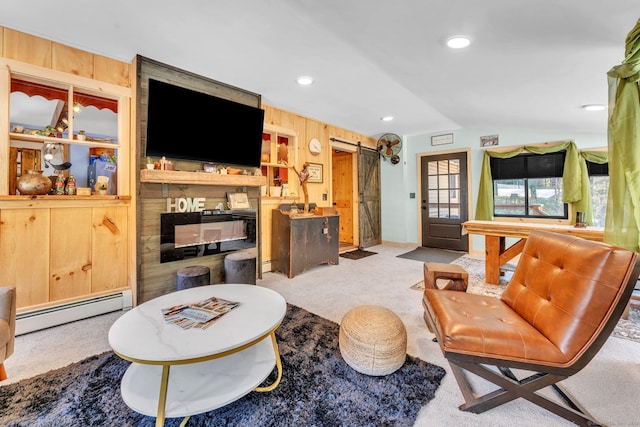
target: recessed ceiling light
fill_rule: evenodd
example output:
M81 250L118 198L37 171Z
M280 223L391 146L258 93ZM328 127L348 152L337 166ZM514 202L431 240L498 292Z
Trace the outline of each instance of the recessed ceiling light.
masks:
M471 39L467 36L461 35L457 35L451 37L447 39L447 46L454 49L466 48L467 47L471 44Z
M380 118L382 119L380 120L385 121L391 121L395 118L392 116L384 116Z
M297 78L297 83L300 85L304 86L311 85L314 81L312 77L308 76L301 76Z
M588 111L602 111L606 109L606 106L601 104L586 104L588 105L583 105L582 108Z

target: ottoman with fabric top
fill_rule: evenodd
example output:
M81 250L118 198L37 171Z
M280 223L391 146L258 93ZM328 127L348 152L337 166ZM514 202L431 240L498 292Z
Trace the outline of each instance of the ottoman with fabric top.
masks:
M210 285L210 269L206 266L196 265L198 266L190 266L181 268L177 271L176 286L176 290L183 290L198 286Z
M256 254L245 251L237 251L226 256L224 259L225 283L250 284L256 285Z
M381 376L393 373L403 365L406 359L407 335L405 326L399 317L390 310L383 307L371 305L357 306L345 314L341 321L339 333L339 346L342 357L349 366L360 373L373 376Z

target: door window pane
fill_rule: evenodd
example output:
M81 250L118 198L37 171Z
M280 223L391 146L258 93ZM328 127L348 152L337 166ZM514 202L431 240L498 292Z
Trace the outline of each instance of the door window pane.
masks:
M449 169L448 167L449 161L447 160L440 160L442 161L438 161L438 174L447 174L449 173Z
M460 171L460 161L459 159L449 160L449 169L450 169L449 173L452 174L458 174Z
M436 190L429 190L428 195L428 214L430 218L437 218L438 216L438 191Z
M437 162L435 161L432 161L428 162L428 175L437 175Z
M448 206L449 200L449 192L446 190L439 190L438 193L439 198L438 203L441 204L447 204Z

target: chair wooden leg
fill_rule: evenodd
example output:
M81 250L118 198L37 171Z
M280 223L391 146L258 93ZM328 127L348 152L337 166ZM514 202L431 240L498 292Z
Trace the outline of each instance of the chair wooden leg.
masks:
M458 407L462 410L475 413L481 413L518 398L523 398L543 408L576 424L587 427L602 426L583 407L572 398L570 394L556 383L567 377L543 373L536 373L524 379L517 380L511 371L506 368L501 368L497 371L480 364L449 360L454 376L466 402ZM496 385L498 389L481 396L475 394L465 372L470 372ZM535 392L537 391L550 386L565 400L566 407Z
M629 316L630 306L631 308L631 302L629 302L626 307L621 317L622 319L627 320L628 320Z
M3 363L0 363L0 381L6 380L7 379L7 375L5 370L4 365Z

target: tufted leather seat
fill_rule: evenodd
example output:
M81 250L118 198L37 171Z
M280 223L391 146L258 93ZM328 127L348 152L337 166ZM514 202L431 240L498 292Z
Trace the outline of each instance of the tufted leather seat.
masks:
M581 370L594 356L609 336L623 312L640 273L638 255L634 252L566 235L534 230L528 238L512 278L500 299L472 294L441 290L425 290L423 300L426 324L435 335L443 353L449 362L466 402L459 409L480 413L520 396L574 422L583 425L599 424L585 411L581 410L556 383ZM466 378L465 371L472 372L498 385L499 390L477 398ZM567 405L561 405L534 393L539 389L550 386L565 398ZM536 373L524 379L517 378L510 368L524 369ZM489 364L498 369L488 368Z

